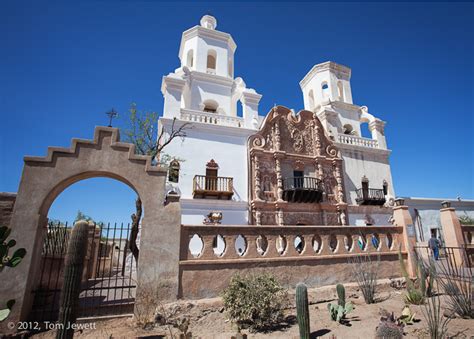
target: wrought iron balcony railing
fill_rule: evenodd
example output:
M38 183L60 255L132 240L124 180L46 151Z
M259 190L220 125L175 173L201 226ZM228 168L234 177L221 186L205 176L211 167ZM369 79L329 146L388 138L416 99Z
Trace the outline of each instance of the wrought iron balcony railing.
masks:
M193 197L197 199L223 199L230 200L233 195L233 178L229 177L220 177L199 175L195 175L193 181Z
M360 205L377 205L381 206L385 204L386 201L383 189L375 189L369 188L367 189L361 188L356 190L357 198L356 197L356 202Z
M312 177L289 177L283 179L283 199L288 202L309 203L317 203L321 202L322 198L323 188L321 181L319 179Z

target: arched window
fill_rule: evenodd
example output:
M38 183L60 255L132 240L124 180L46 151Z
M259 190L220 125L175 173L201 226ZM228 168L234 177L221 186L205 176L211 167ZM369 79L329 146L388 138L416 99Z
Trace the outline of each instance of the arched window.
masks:
M322 92L323 97L325 98L329 97L329 87L327 83L328 82L323 82L321 86Z
M343 133L349 135L353 134L353 129L352 125L349 124L345 124L343 127L344 130Z
M218 108L218 104L216 101L212 100L207 100L203 102L204 105L203 110L204 112L215 113L216 113Z
M339 101L344 101L344 98L343 85L341 81L338 81L337 85L338 89L338 93Z
M215 73L216 67L216 62L217 58L216 51L214 50L210 50L208 51L207 60L207 70L210 71L214 71Z
M309 107L311 110L315 108L315 103L313 90L310 90L308 95L309 101Z
M192 49L188 51L187 56L187 61L186 65L191 68L193 67L193 61L194 61L193 59L194 53Z
M175 160L172 160L169 165L168 178L169 182L171 182L178 183L179 179L179 175L180 167L179 161Z

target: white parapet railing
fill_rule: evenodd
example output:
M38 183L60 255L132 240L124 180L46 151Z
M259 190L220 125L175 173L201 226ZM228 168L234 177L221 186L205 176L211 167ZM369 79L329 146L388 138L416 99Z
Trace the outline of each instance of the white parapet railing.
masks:
M370 139L352 135L343 134L339 134L338 137L338 142L344 144L354 145L359 146L371 148L379 148L379 146L377 140Z
M219 125L235 127L244 127L244 122L242 118L223 115L216 113L212 113L185 109L181 109L181 119L186 121L202 123Z

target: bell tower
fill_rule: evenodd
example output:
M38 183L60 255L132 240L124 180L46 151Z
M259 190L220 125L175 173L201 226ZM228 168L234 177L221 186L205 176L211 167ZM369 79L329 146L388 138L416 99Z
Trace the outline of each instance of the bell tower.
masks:
M234 54L237 47L231 35L217 30L217 20L213 16L205 15L200 19L200 25L195 26L183 32L178 55L182 66L163 78L162 91L165 98L164 116L171 118L181 118L181 112L188 110L198 112L210 113L220 116L237 117L237 105L242 103L243 121L240 127L255 129L259 123L258 114L258 106L261 96L252 89L246 87L245 82L240 78L234 79Z
M337 101L349 104L353 103L350 83L351 69L347 67L334 62L328 61L314 66L308 73L300 83L301 88L303 92L305 109L312 111L317 107L329 102L333 102Z

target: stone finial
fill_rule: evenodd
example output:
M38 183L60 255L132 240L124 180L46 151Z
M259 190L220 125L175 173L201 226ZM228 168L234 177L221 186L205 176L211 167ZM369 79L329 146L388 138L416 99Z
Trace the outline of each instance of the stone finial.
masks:
M209 15L205 15L201 18L200 23L200 25L205 28L213 30L215 30L217 26L217 21L214 16Z
M403 206L405 204L405 200L402 198L396 198L394 202L395 202L395 206Z
M441 204L442 208L450 208L451 206L451 202L449 201L442 201Z
M218 169L219 167L217 163L216 163L214 159L212 159L206 164L206 168L209 169Z

